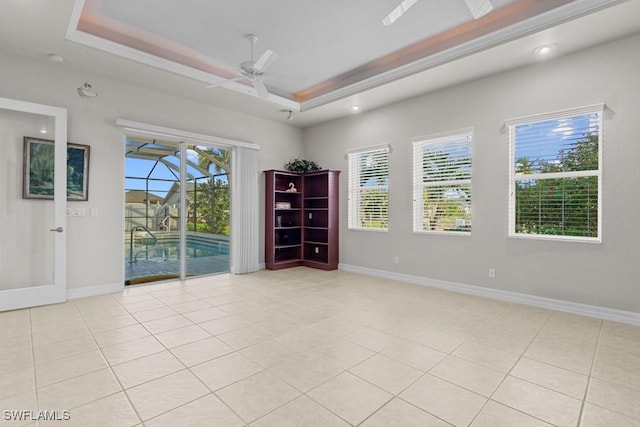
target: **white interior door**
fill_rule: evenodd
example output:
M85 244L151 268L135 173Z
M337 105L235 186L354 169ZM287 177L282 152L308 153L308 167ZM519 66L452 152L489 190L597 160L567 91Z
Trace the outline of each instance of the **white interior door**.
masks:
M66 237L67 109L8 99L0 97L0 311L61 302L66 299Z

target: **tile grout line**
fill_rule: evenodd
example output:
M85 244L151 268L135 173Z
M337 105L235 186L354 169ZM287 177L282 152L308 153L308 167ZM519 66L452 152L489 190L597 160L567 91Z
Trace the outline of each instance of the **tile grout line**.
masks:
M379 408L367 417L363 422L370 418L385 407L389 402L396 398L448 424L451 424L449 422L426 410L417 406L401 397L400 394L401 394L413 385L428 375L432 376L460 388L482 397L486 397L472 390L430 373L433 369L440 365L443 361L449 357L458 357L453 354L466 343L474 337L470 335L457 346L447 353L422 343L417 342L410 338L403 337L369 326L369 327L373 329L389 335L395 338L399 338L420 346L445 354L445 356L437 362L429 369L426 372L414 367L424 373L408 385L398 393L394 395L392 399ZM506 306L501 312L486 320L483 324L483 327L490 323L490 321L499 317L506 309ZM394 344L390 344L375 354L385 357L387 356L381 353ZM490 398L489 396L485 402L480 410L474 417L471 422L473 421L486 405ZM358 376L354 373L351 374L379 388L382 388ZM396 358L389 358L406 366L412 367L403 362L395 359ZM483 365L461 358L461 360L481 366ZM506 379L508 374L504 374ZM375 356L371 356L367 360ZM480 329L479 326L476 331ZM500 386L498 385L496 389Z
M105 358L114 376L120 385L125 396L141 422L143 426L146 425L146 422L163 415L178 408L174 408L157 415L148 420L144 420L131 400L126 388L123 385L118 377L113 370L113 365ZM117 302L139 323L136 323L146 330L160 345L174 357L173 353L159 340L155 336L149 329L144 325L123 305L118 300ZM137 386L148 383L157 379L164 378L177 372L173 372L136 385L130 388L138 387ZM121 363L123 364L131 361L138 360L151 355L147 355ZM176 358L181 365L186 369L188 369L184 363L178 358ZM203 397L202 396L178 407L181 407L193 402ZM170 307L165 303L154 296L150 295L155 299L161 302L166 307ZM200 381L201 380L189 370L192 375ZM150 354L152 355L162 353L160 352ZM117 366L122 364L118 364Z
M587 382L583 396L577 422L577 427L579 427L582 423L583 416L588 394L593 372L599 349L600 345L600 341L603 333L604 321L600 319L600 324L598 336L592 358L590 366L589 373L587 376Z
M136 319L140 325L164 347L166 351L167 351L180 362L186 371L187 371L208 390L209 390L210 394L214 396L221 402L235 415L247 425L249 424L238 414L223 400L205 383L190 369L193 367L188 367L184 362L174 355L170 348L164 345L155 335L155 334L148 330L141 322ZM205 397L206 396L201 396L191 401L185 403L175 408L170 409L147 420L142 420L142 416L138 415L144 426L147 421L149 421L158 418L179 408L181 408L196 401ZM177 372L173 372L151 380L144 382L146 383L139 384L134 387L154 381L158 379L164 378ZM211 359L212 360L231 354L236 353L240 354L238 349L234 349L234 351L218 357ZM154 296L157 300L161 302L165 307L172 308L167 304L164 301L160 300ZM177 313L188 320L195 325L198 326L198 324L185 317L182 313ZM193 341L195 342L210 338L217 338L215 335L211 334L211 336L199 340ZM123 386L123 390L127 396L132 406L135 410L135 407L130 400L128 395ZM209 362L207 361L201 363L193 366L198 366L202 364ZM138 360L142 358L148 356L144 356L133 360ZM204 330L208 333L211 332ZM181 284L181 288L184 286ZM134 317L133 314L129 313ZM155 320L160 320L159 318ZM153 354L158 354L157 352ZM109 362L107 363L111 366ZM126 361L122 363L127 363ZM187 343L186 345L191 343ZM127 308L123 306L126 309ZM137 414L137 408L136 411Z
M510 375L514 369L522 359L527 351L531 346L535 340L540 334L544 327L549 321L554 313L547 310L548 314L546 319L538 329L535 335L531 339L526 347L520 354L515 362L491 394L478 412L473 418L469 424L470 426L476 420L478 416L485 408L489 401L493 401L493 397L497 391L501 386L504 382ZM547 422L531 414L526 413L518 409L502 403L497 401L494 402L498 403L504 405L504 406L533 418L541 421L547 423Z
M130 406L133 410L140 423L144 426L144 422L137 409L134 405L117 375L115 373L111 364L106 357L102 349L98 344L93 334L86 324L86 320L80 310L78 311L85 324L96 347L100 353L103 359L107 365L109 371L120 387L121 391L126 398ZM121 305L116 299L112 297L112 299ZM113 393L114 395L118 393ZM75 306L75 300L74 303Z
M38 381L36 371L35 346L33 340L33 325L32 312L32 308L28 308L29 318L29 329L31 346L32 368L33 369L34 387L35 401L37 408L36 408L39 412L40 408L39 396L38 387Z
M455 352L467 343L471 341L478 333L478 328L473 328L473 332L468 335L463 341L448 352L446 352L444 357L426 371L419 370L422 374L398 393L389 393L392 397L370 414L363 420L358 422L358 425L364 423L368 420L373 417L386 407L392 401L396 398L430 415L435 416L429 412L410 403L401 398L400 395L408 388L427 375L434 375L429 373L438 366L444 360L449 357L460 357L454 355ZM530 340L525 349L518 354L512 353L517 355L517 359L506 373L503 373L504 377L495 388L471 422L475 421L480 413L484 410L489 400L491 400L497 391L522 360L527 358L525 355L532 347L536 339L540 337L546 332L544 329L554 319L553 315L556 311L550 311L547 317ZM602 339L604 331L604 324L601 320L598 336L591 360L590 368L587 377L587 385L584 392L578 417L577 425L581 425L584 410L587 402L587 398L593 377L592 377L598 358L598 350L604 343ZM360 377L356 374L351 372L350 370L374 357L379 356L388 357L402 365L412 367L404 362L382 354L382 352L394 344L388 344L382 349L375 351L365 359L360 361L355 365L348 368L343 368L338 366L341 370L336 374L323 382L315 386L310 391L315 389L330 381L337 376L347 372L357 378L375 387L385 391L387 390L365 379ZM292 287L282 290L278 287L278 291L273 293L265 291L264 296L275 295L281 298L282 301L293 301L294 303L297 301L305 307L309 307L315 301L308 292L309 290L305 288L305 292L298 292L292 298L287 298L288 293L296 290ZM298 390L300 394L287 402L268 412L259 416L254 422L263 418L269 415L303 396L307 397L327 411L340 419L344 419L314 400L304 392L303 392L274 373L267 368L261 366L261 371L246 378L248 378L265 372L270 373L279 380L290 385L294 389ZM106 361L112 375L114 376L120 387L120 390L91 402L84 403L78 407L83 406L101 399L112 396L122 391L124 392L131 407L140 421L141 418L119 379L115 374L114 367L119 365L112 365L107 361L102 351L102 347L98 346L93 332L89 328L88 333L91 337L93 343L99 351L105 361ZM190 367L187 367L185 363L182 360L178 359L182 367L193 375L210 393L218 399L234 414L240 419L242 420L229 405L217 396L216 392L212 390L196 375L193 373L192 368L224 356L231 354L236 353L245 357L241 352L242 350L251 346L251 345L240 348L233 348L231 353L219 356ZM32 365L34 377L34 382L36 389L36 403L39 407L37 380L35 371L37 366L35 362L35 354L33 328L33 315L38 314L29 310L29 322L31 346L31 355L33 359L33 363ZM428 349L432 349L441 353L441 351L408 338L404 338L396 333L389 333L384 330L380 330L373 326L371 326L376 324L381 325L383 324L378 322L363 324L356 322L362 327L359 329L370 328L393 337L398 337L402 340ZM172 305L181 304L177 295L172 295L172 289L167 288L160 290L164 299L166 297L169 301L174 301L174 304L170 304L145 291L145 293L161 303L163 307L167 307L172 310ZM372 291L366 295L367 299L353 299L353 303L359 303L358 310L369 311L369 308L373 307L373 298L376 292ZM164 350L159 350L163 352L166 351L174 357L176 357L170 348L160 341L155 334L151 333L135 316L125 308L123 309L132 316L136 323L135 324L143 327L149 334L149 336L153 336L155 340L159 342ZM312 321L317 316L304 316L300 315L292 318L295 322L297 318L301 322L306 325L305 328L311 327L327 319ZM75 307L83 322L85 327L89 327L85 318L85 314L91 314L88 310L92 308L91 304L80 306L74 302L73 306ZM238 295L244 295L240 301L252 301L256 298L245 296L249 294L250 286L258 285L244 280L241 284L242 286L242 292ZM546 386L539 385L533 382L514 376L524 382L552 391L577 399L575 397L565 394L567 393L560 392ZM202 396L198 398L162 413L151 419L156 418L183 407L203 397ZM210 338L220 339L218 337L207 330L206 332L212 336L209 337L201 338L182 345L187 345ZM559 369L564 369L570 372L575 372L570 369L557 366L553 363L545 362L540 362L536 359L531 359L537 362L545 364L551 367L556 367ZM503 309L499 314L497 314L486 320L482 325L485 326L505 312ZM524 414L533 418L543 421L539 418L527 413L509 406L505 404L505 407L508 407L519 413ZM191 324L198 326L202 329L205 329L198 325L201 325L186 317L185 313L177 312L176 314L181 316L189 320ZM266 289L276 289L277 285L277 281L273 280L266 284L270 286ZM363 347L359 344L348 340L343 337L336 337L332 336L332 341L339 339L343 339L348 342L352 343L353 345ZM310 354L324 359L322 356L311 353L313 349L318 347L313 347L302 352L305 354ZM493 369L485 365L465 358L460 358L464 361ZM450 383L476 394L479 394L475 392L445 379L443 381ZM466 316L459 319L463 323L453 325L463 327L466 323L463 321L468 320ZM390 308L390 315L394 315L401 306ZM183 283L179 287L173 289L182 289L188 294L195 297L195 296L187 291ZM165 377L172 374L172 373L141 383L144 384ZM375 287L381 291L386 291L388 287L378 286L380 287ZM125 307L122 303L114 297L113 299L120 306ZM304 279L299 278L295 278L291 280L291 283ZM331 305L331 301L336 301L334 297L326 303ZM150 356L146 355L132 360L138 360L142 358ZM168 331L164 331L158 334L179 329L179 327ZM339 280L333 279L325 282L328 283ZM322 295L334 295L334 293L325 293ZM280 336L277 332L271 338ZM315 293L315 283L312 287L310 284L309 289L314 288ZM269 298L269 302L271 303L276 300ZM252 322L249 323L255 326L258 322ZM264 331L267 332L269 331L268 325ZM97 306L92 309L99 309L101 307ZM453 331L455 336L452 337L457 337L456 331ZM350 294L346 299L350 301ZM292 307L285 307L282 309L289 309ZM325 359L326 363L333 363ZM238 382L228 385L222 388L230 386ZM120 328L116 328L113 330L122 329ZM233 285L224 285L228 287ZM175 346L174 349L181 346ZM241 315L246 312L242 311ZM229 316L233 316L233 314L229 314ZM301 320L303 316L305 320ZM329 316L331 319L333 316ZM61 312L60 314L65 314ZM58 312L53 313L57 314ZM59 360L63 359L55 359Z

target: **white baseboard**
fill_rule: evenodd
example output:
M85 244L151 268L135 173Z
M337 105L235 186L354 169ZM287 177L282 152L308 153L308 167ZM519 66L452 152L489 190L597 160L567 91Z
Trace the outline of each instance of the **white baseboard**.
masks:
M69 289L67 291L67 299L72 299L81 298L105 294L111 293L118 292L124 289L124 283L114 283L112 284L100 285L88 287Z
M626 311L554 299L478 286L445 281L418 276L392 272L345 264L339 264L339 270L390 279L418 285L489 298L569 313L636 325L640 325L640 313Z

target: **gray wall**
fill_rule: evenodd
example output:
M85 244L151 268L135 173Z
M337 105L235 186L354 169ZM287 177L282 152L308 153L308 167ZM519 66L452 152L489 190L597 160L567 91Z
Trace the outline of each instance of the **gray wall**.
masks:
M0 55L0 97L16 99L68 108L68 141L91 146L89 189L89 202L71 202L70 208L98 208L98 217L68 217L67 254L68 289L123 283L124 243L123 227L124 205L124 142L122 130L114 125L116 118L120 118L260 144L258 169L280 168L289 157L300 156L303 150L300 130L290 126L190 101L148 89L122 83L99 76L69 70L64 66ZM100 92L96 99L79 98L75 89L87 80ZM261 243L264 235L262 221L260 229ZM260 191L262 206L265 191ZM264 256L261 250L260 261L264 262ZM4 132L0 128L0 139Z
M640 223L637 218L640 211L640 196L637 187L640 177L640 144L637 128L640 117L640 35L628 38L557 59L491 76L350 117L309 128L304 131L305 156L326 168L342 170L340 205L340 262L344 264L514 292L636 312L640 312ZM508 136L503 125L507 119L605 102L603 152L603 244L543 241L508 238ZM411 137L465 128L474 127L473 160L473 228L471 237L412 234L412 178ZM393 148L390 158L390 220L388 233L347 230L347 164L344 159L345 149L390 142ZM488 278L488 268L496 268L496 279ZM393 256L399 256L399 264L393 264Z

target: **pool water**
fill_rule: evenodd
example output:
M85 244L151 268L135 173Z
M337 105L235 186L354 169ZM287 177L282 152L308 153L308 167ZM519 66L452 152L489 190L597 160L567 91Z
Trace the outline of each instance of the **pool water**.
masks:
M186 245L186 254L187 258L194 258L207 257L221 255L228 255L229 251L228 243L221 241L201 242L203 241L193 241L187 240ZM169 259L177 259L179 250L179 241L173 242L162 242L158 244L158 247L169 251Z
M136 262L130 262L130 247L126 243L125 260L125 280L164 274L177 274L180 268L179 245L179 237L175 234L168 236L159 236L157 244L151 239L137 239L133 249L133 258ZM186 249L187 275L211 274L229 271L229 244L228 240L206 236L197 236L187 235Z
M158 236L157 244L153 239L147 238L138 238L134 241L133 252L133 259L137 261L143 260L152 261L163 261L179 259L179 238L177 234ZM229 241L218 238L214 238L206 236L196 236L188 235L186 243L186 258L197 258L210 257L229 254ZM126 261L130 261L131 253L131 248L127 242L125 254Z

